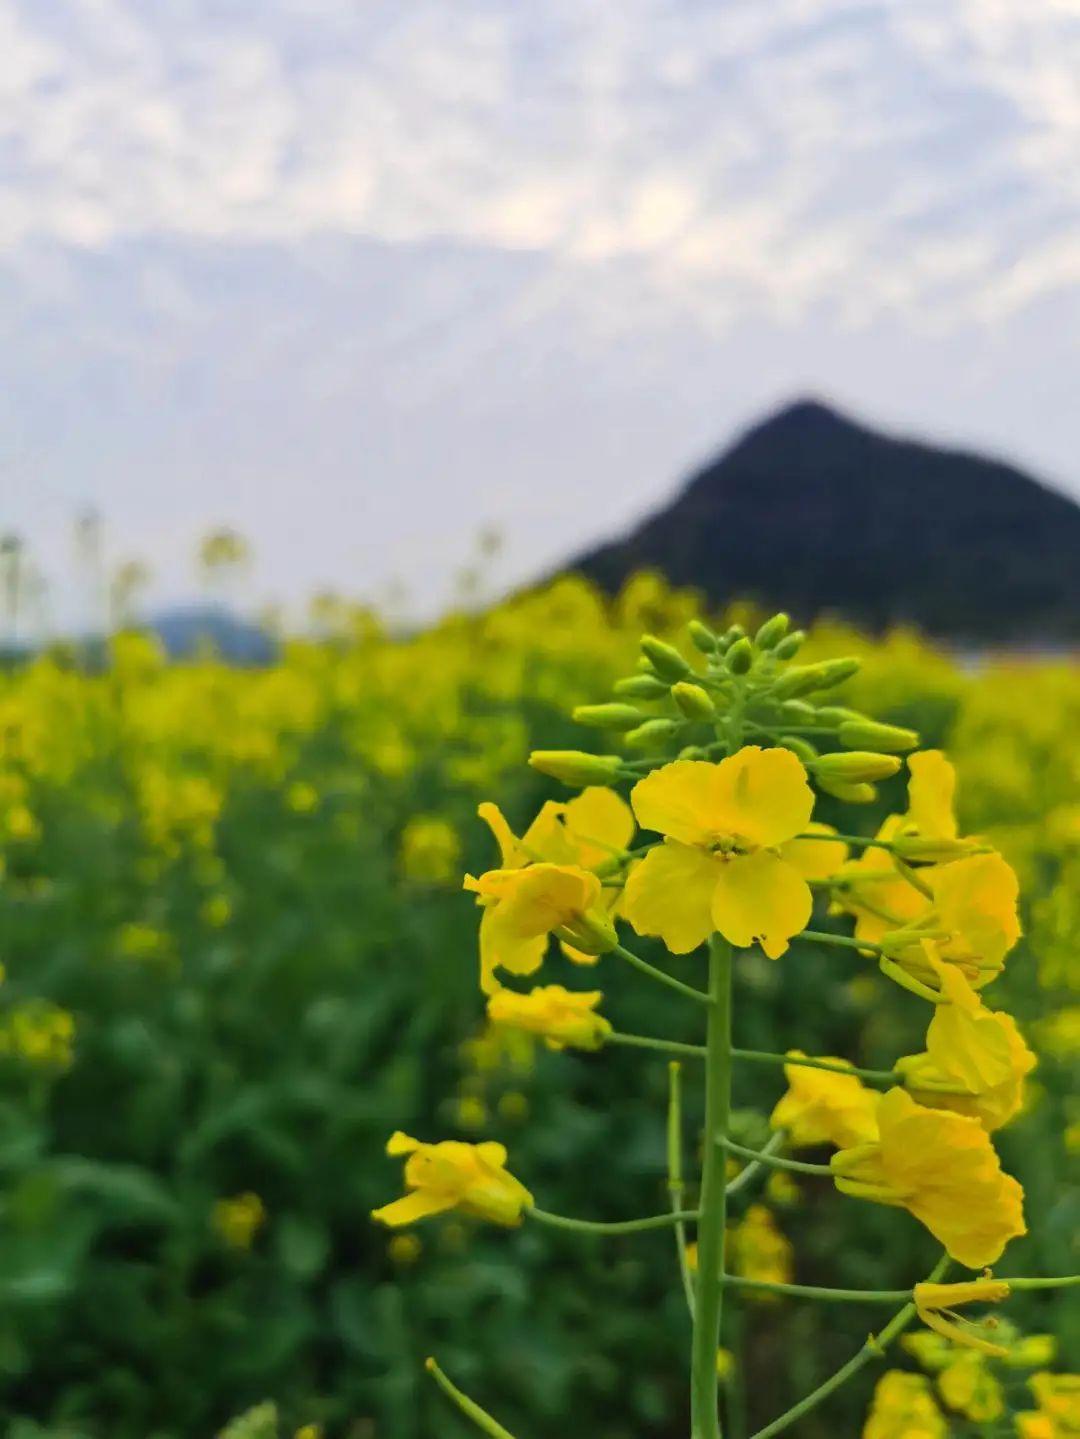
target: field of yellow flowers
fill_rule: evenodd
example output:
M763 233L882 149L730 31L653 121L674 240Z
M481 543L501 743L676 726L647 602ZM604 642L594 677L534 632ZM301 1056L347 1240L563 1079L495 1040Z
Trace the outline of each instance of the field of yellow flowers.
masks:
M398 1162L380 1157L387 1132L505 1141L555 1211L621 1216L627 1192L667 1205L666 1065L632 1050L557 1054L516 1030L487 1030L477 989L476 913L460 877L492 868L492 838L475 809L494 798L515 828L561 791L523 764L531 749L585 748L609 738L566 717L633 669L642 630L673 640L700 608L695 597L642 574L611 604L577 579L404 639L387 636L374 614L342 607L324 613L319 638L286 643L273 666L238 670L212 658L170 665L145 635L120 633L92 673L67 654L49 654L0 675L0 1422L11 1439L209 1439L235 1415L229 1439L424 1439L470 1432L423 1375L429 1352L522 1436L671 1439L684 1433L685 1303L672 1274L670 1234L607 1241L486 1230L458 1217L390 1234L368 1214L394 1192ZM803 657L859 654L864 668L836 696L881 720L918 729L925 747L946 744L958 771L962 829L988 838L1020 874L1025 936L995 990L1040 1057L1020 1117L998 1137L1005 1165L1026 1188L1028 1235L1009 1249L1018 1273L1078 1271L1080 1113L1076 1096L1080 1017L1080 667L1063 661L958 664L908 635L874 642L832 626L814 634ZM1016 1295L1008 1316L1028 1338L1019 1363L966 1358L959 1370L923 1335L898 1357L874 1400L873 1439L1004 1434L996 1391L1016 1410L1041 1408L1049 1373L1080 1354L1080 1311L1074 1290ZM781 1172L731 1214L731 1255L743 1276L890 1289L933 1263L930 1237L870 1204L837 1208L818 1181ZM794 1031L807 1053L844 1055L865 1066L922 1048L920 1004L874 1004L885 978L837 950L799 941L780 966L748 952L737 961L741 1045L775 1052ZM816 1310L768 1293L728 1330L730 1439L744 1436L833 1371L866 1336L865 1314ZM622 1030L689 1040L678 997L625 985L604 1009ZM859 1434L877 1377L870 1373L792 1433ZM785 1086L766 1069L739 1077L748 1144ZM891 779L856 819L869 836L903 790Z

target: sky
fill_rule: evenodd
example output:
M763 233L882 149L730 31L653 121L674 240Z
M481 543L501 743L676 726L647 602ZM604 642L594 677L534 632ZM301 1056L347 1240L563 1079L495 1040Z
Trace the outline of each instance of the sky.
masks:
M1004 455L1080 495L1080 0L393 0L0 0L0 533L18 534L49 581L54 624L82 624L87 604L72 563L74 517L92 507L101 515L110 565L139 556L153 571L151 607L194 594L197 537L222 524L242 532L254 556L242 599L291 605L322 588L429 612L446 603L483 527L504 535L492 587L524 581L662 504L691 469L776 405L812 393L882 427Z

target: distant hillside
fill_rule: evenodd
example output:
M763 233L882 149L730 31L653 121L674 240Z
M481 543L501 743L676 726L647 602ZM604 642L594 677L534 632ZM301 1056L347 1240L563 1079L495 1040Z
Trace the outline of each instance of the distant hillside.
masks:
M803 401L784 409L744 435L733 447L694 476L675 499L626 537L581 556L570 565L610 590L643 565L661 569L673 582L701 587L714 602L749 596L788 609L803 622L827 610L878 629L896 622L912 622L934 635L957 639L1039 642L1080 638L1080 506L1007 464L876 433L817 402Z

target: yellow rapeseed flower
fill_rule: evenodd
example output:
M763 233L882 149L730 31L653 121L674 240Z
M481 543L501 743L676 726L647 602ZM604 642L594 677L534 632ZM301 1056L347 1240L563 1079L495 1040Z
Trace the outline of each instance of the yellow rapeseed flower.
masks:
M398 1131L388 1140L387 1153L392 1156L407 1156L404 1174L408 1194L372 1212L372 1218L394 1228L455 1209L499 1225L515 1226L520 1223L523 1209L533 1203L531 1193L506 1170L507 1150L499 1143L488 1141L476 1145L452 1140L427 1145Z
M574 993L558 985L549 985L523 995L503 988L490 996L487 1006L488 1015L493 1024L523 1029L542 1036L551 1049L561 1049L565 1047L595 1050L601 1047L612 1028L608 1020L594 1011L603 997L600 991Z
M790 839L779 846L779 854L793 865L807 881L824 881L833 877L847 861L850 847L844 842L828 838L838 833L833 826L814 821L807 824L805 830L808 835L821 837Z
M1043 1372L1032 1376L1028 1382L1039 1406L1037 1412L1026 1412L1017 1416L1018 1432L1022 1439L1073 1439L1080 1431L1080 1374L1058 1374Z
M905 858L934 862L947 862L970 852L979 842L960 838L954 807L956 776L954 767L940 750L926 750L909 755L907 762L910 778L908 790L908 810L894 836L894 842Z
M224 1241L234 1249L249 1250L257 1233L265 1222L266 1212L262 1201L256 1193L246 1192L237 1195L221 1199L214 1204L211 1217L213 1227Z
M934 961L941 991L948 1002L937 1005L927 1033L927 1052L899 1059L896 1066L907 1088L920 1104L975 1115L990 1133L1005 1124L1019 1112L1023 1101L1024 1078L1037 1064L1010 1014L988 1009L957 967Z
M875 1389L872 1406L862 1433L862 1439L947 1439L948 1429L943 1415L935 1402L929 1381L924 1376L896 1370L887 1372L879 1381Z
M1022 1209L1024 1192L1016 1180L1004 1174L986 1131L974 1118L920 1106L902 1089L892 1089L880 1099L878 1108L879 1140L839 1151L830 1160L836 1185L843 1193L885 1204L906 1208L938 1238L952 1258L972 1269L979 1269L997 1262L1009 1239L1026 1232Z
M1002 1385L988 1367L980 1354L971 1351L958 1355L937 1377L938 1390L947 1406L977 1424L991 1423L1005 1414L1005 1399Z
M827 1143L842 1148L874 1141L878 1134L876 1114L879 1095L865 1087L856 1076L791 1064L784 1066L789 1087L787 1092L777 1103L770 1117L772 1128L786 1130L794 1147L810 1147ZM803 1058L801 1051L793 1050L789 1054ZM829 1063L842 1064L842 1060L828 1059Z
M974 1303L997 1304L1009 1296L1010 1290L1006 1282L983 1278L977 1280L947 1284L921 1283L914 1286L913 1297L918 1317L929 1329L960 1346L1002 1358L1008 1352L1005 1346L991 1341L985 1333L989 1326L973 1323L955 1314L956 1307Z
M793 1246L777 1226L772 1212L763 1204L750 1205L742 1219L728 1229L728 1262L732 1273L744 1278L772 1283L789 1283L793 1276ZM758 1299L774 1297L749 1290L746 1297Z
M607 913L600 909L601 887L598 877L576 866L539 863L526 868L489 871L476 879L466 875L465 888L475 892L484 910L480 927L481 989L490 995L500 987L495 971L500 968L519 975L531 974L541 966L552 932L559 931L578 948L600 953L616 944L615 929Z
M812 907L811 891L797 865L776 851L807 828L814 804L803 765L789 750L749 746L717 764L689 759L664 765L635 784L630 798L640 825L666 836L630 874L625 888L624 914L639 934L658 935L674 954L689 953L716 930L738 948L758 942L769 958L778 958L788 947L790 939L808 924Z

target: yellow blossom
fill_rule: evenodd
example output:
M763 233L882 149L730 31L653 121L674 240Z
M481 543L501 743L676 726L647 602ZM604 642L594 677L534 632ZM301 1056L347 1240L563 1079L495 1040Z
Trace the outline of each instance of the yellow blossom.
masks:
M771 1211L764 1205L756 1204L750 1206L741 1220L728 1229L728 1262L732 1273L744 1278L774 1283L789 1283L793 1275L793 1247L777 1226ZM748 1290L748 1296L760 1300L763 1295Z
M1040 1412L1050 1418L1055 1427L1054 1432L1055 1438L1070 1439L1080 1432L1080 1374L1042 1372L1032 1376L1028 1383L1036 1399Z
M245 1250L250 1248L258 1231L265 1222L266 1212L262 1201L256 1193L246 1192L218 1200L214 1205L211 1217L213 1227L224 1241L233 1248Z
M894 842L903 857L924 861L947 862L970 852L978 844L975 840L961 839L954 810L956 779L954 767L940 750L927 750L910 755L907 762L910 776L908 795L908 811L894 837Z
M489 1141L477 1145L455 1141L426 1144L397 1131L387 1143L387 1154L406 1157L404 1177L408 1194L372 1212L372 1218L394 1228L455 1209L499 1225L515 1226L520 1223L523 1209L533 1203L531 1193L506 1170L507 1152L501 1144Z
M541 966L552 931L564 931L577 947L601 951L617 942L609 916L598 908L601 895L600 881L591 873L575 866L538 863L525 868L489 871L476 879L466 876L465 887L475 892L484 909L480 930L481 989L489 995L499 988L496 970L502 968L514 974L528 975Z
M865 1087L856 1076L788 1063L785 1067L789 1088L774 1108L769 1121L772 1128L786 1130L793 1147L809 1147L827 1143L842 1148L873 1141L878 1133L876 1114L879 1095ZM802 1051L792 1050L791 1055L802 1058ZM840 1065L844 1061L826 1058L828 1062Z
M665 842L651 850L627 879L623 912L639 934L659 935L674 954L689 953L716 930L738 948L758 942L771 959L784 954L792 937L808 924L812 907L812 894L798 867L776 850L807 828L814 804L803 765L789 750L747 747L717 764L693 760L675 761L656 770L635 785L630 798L641 826L664 834Z
M558 985L550 985L522 995L503 988L489 997L487 1008L489 1018L495 1024L523 1029L543 1036L551 1049L561 1049L567 1047L594 1050L602 1046L612 1027L606 1019L594 1012L602 997L601 991L574 993Z
M929 915L930 902L897 868L889 850L876 845L866 847L858 858L843 865L836 873L841 885L835 892L835 904L855 917L855 937L871 944L878 943L885 934ZM903 823L900 816L889 816L879 828L876 839L891 844Z
M879 1381L875 1389L872 1406L862 1433L862 1439L947 1439L948 1429L943 1415L935 1402L930 1384L924 1376L889 1370Z
M945 1002L936 1006L928 1031L926 1053L901 1058L896 1065L909 1091L921 1104L976 1116L990 1133L1005 1124L1022 1109L1024 1078L1035 1066L1037 1060L1025 1043L1011 1015L987 1009L961 971L954 966L932 961Z
M1009 1239L1026 1232L1022 1212L1023 1190L1016 1180L1004 1174L986 1131L974 1118L918 1105L903 1089L892 1089L880 1100L878 1110L879 1140L839 1151L830 1161L836 1183L841 1192L885 1204L906 1208L935 1235L954 1259L976 1270L997 1262Z
M937 1384L942 1398L950 1409L979 1424L990 1423L1005 1414L1005 1399L1001 1383L987 1366L980 1353L968 1352L958 1356L938 1375Z
M914 1286L913 1297L918 1317L930 1329L960 1346L999 1357L1007 1355L1007 1348L987 1338L988 1325L979 1325L960 1317L953 1312L957 1307L974 1303L995 1304L1007 1298L1011 1290L1006 1282L984 1278L978 1280L948 1284L921 1283Z
M779 854L796 868L807 882L831 879L848 859L849 849L847 843L828 838L838 833L833 826L814 821L805 826L805 833L821 838L800 838L788 840L779 846Z
M401 874L408 880L426 884L444 884L453 877L460 859L461 842L452 825L439 815L416 815L409 820L402 831L398 855L398 863Z

